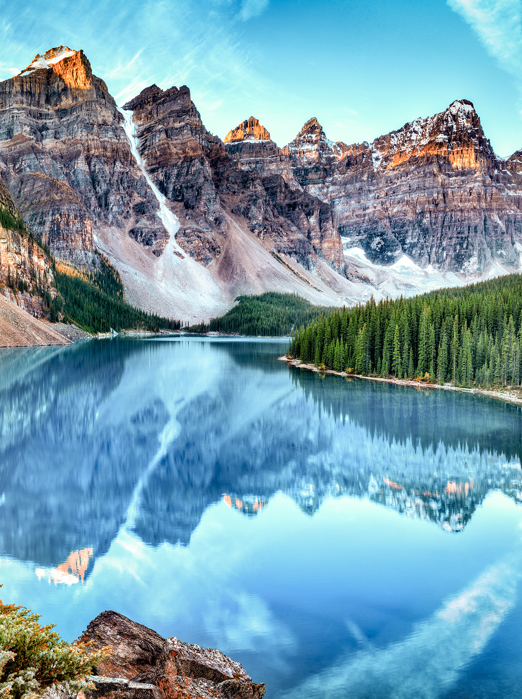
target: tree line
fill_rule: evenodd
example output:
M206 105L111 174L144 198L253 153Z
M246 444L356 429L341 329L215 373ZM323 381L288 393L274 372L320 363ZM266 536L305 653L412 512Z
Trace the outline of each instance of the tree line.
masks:
M225 333L235 333L251 336L282 336L289 335L300 325L311 323L321 315L329 312L329 307L314 306L310 302L295 294L270 292L259 295L244 295L236 298L237 305L220 318L211 319L208 324L202 323L189 329L194 332L202 332L215 331Z
M140 329L156 332L162 329L179 330L181 321L168 319L138 309L125 302L123 296L123 286L116 270L104 261L99 272L91 272L86 275L67 273L56 269L55 274L56 287L60 295L50 301L51 321L57 320L60 314L65 322L73 323L91 333L101 333L108 332L112 329L119 331L123 329Z
M461 288L439 291L409 299L385 300L377 303L372 299L366 304L337 310L301 327L294 335L289 350L289 355L318 367L358 374L405 379L419 378L442 384L449 382L462 387L520 385L522 376L521 357L522 335L522 275L507 276Z

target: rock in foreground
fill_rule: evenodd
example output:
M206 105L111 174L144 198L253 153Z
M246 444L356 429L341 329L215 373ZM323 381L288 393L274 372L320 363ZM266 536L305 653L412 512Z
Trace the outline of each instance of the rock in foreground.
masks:
M105 611L91 622L82 637L81 641L93 641L97 649L107 645L114 651L108 659L95 668L96 675L105 678L121 678L116 692L110 682L104 692L106 682L93 678L96 684L95 699L106 697L113 699L129 698L140 687L148 686L150 695L158 699L260 699L265 695L265 684L254 683L241 666L217 650L203 648L183 642L175 637L164 639L155 632L115 612Z

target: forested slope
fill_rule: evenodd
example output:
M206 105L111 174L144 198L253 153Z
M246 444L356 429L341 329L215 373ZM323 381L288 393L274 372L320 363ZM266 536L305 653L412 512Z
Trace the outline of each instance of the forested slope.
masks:
M211 331L227 333L235 333L251 336L282 336L289 335L299 326L313 322L321 315L326 315L331 311L331 307L314 306L310 302L295 294L268 292L261 295L253 296L240 296L236 299L239 303L222 317L211 320L209 324L204 324L192 327L191 330L198 332L206 332Z
M423 378L441 383L450 382L460 386L490 386L520 385L521 375L522 311L522 275L512 275L462 288L441 291L408 299L388 300L376 304L373 300L355 308L338 310L300 329L294 336L288 353L308 363L350 373L402 378Z

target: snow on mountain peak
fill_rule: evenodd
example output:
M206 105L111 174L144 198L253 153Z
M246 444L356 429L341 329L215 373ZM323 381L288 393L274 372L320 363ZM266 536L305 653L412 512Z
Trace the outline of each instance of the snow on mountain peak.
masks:
M348 148L344 143L340 142L335 143L328 139L321 125L318 121L316 117L312 117L304 125L294 140L282 149L283 153L305 161L310 160L315 160L327 158L341 160L346 154Z
M49 69L54 65L58 63L64 59L74 55L77 52L66 47L60 46L46 51L43 55L37 54L30 65L18 75L26 75L38 70L45 69Z
M456 100L449 106L448 111L454 115L459 112L467 114L475 113L475 109L473 103L467 100L463 99L464 100Z

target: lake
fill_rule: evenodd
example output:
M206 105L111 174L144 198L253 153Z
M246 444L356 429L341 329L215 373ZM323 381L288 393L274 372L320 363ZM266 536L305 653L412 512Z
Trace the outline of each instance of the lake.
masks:
M184 337L96 341L65 348L0 350L0 577L2 600L30 607L72 642L102 610L113 609L168 636L219 649L242 664L255 681L267 683L267 698L412 699L519 698L522 675L522 507L522 417L520 408L484 397L319 375L292 368L276 359L286 351L287 341Z

